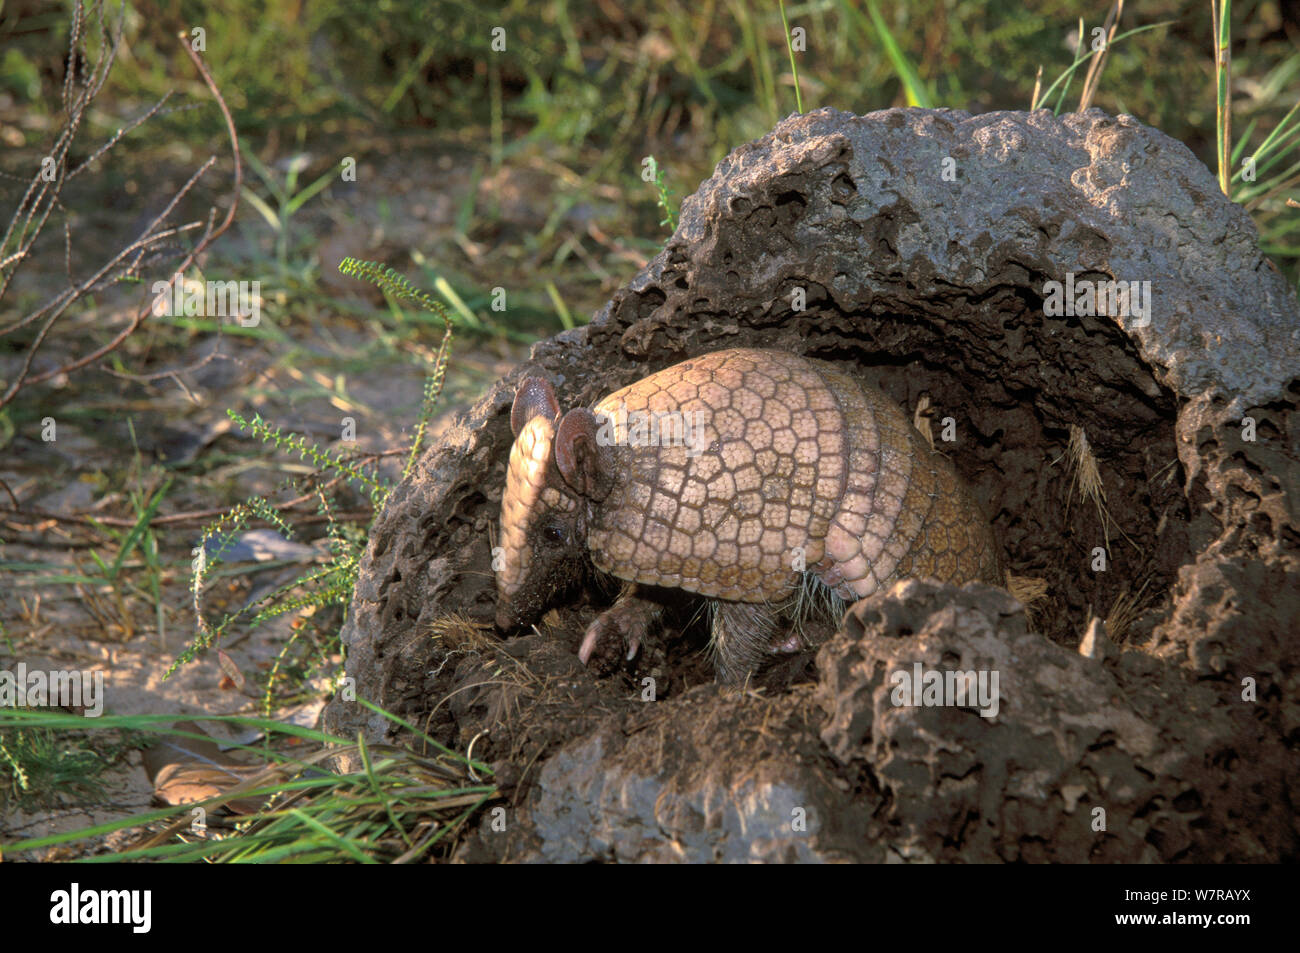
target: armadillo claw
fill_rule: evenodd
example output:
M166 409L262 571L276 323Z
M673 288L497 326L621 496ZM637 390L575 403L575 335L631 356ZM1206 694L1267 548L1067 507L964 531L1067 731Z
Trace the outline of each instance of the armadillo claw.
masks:
M633 599L618 603L600 615L587 629L578 652L579 659L585 665L589 664L599 645L609 646L601 654L613 655L612 645L620 641L626 650L623 660L630 661L635 658L650 627L657 617L656 611L639 600Z
M636 655L640 646L640 633L635 631L624 631L625 627L617 616L611 621L612 612L606 612L595 620L587 630L578 651L578 658L584 665L588 664L598 644L605 640L612 630L619 635L627 646L626 660L631 661Z

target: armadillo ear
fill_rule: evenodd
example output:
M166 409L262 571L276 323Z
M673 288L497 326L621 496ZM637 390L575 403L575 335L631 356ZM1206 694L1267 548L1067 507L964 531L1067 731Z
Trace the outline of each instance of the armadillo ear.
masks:
M511 427L516 438L523 428L533 417L542 414L549 420L555 419L560 413L560 407L554 391L550 383L544 379L535 377L525 377L518 385L511 412Z
M597 436L599 425L597 419L589 409L579 408L570 411L560 420L555 439L555 457L558 468L566 483L579 494L597 501L604 499L612 489L614 464L611 448L600 445Z

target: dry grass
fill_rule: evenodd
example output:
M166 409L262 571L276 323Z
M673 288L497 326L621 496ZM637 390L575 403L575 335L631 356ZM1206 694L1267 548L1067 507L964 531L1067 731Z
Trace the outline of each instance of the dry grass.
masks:
M1006 587L1012 596L1020 602L1025 608L1028 621L1031 629L1037 629L1039 622L1036 611L1039 604L1045 600L1048 592L1048 586L1045 580L1037 577L1021 576L1006 572Z
M1105 505L1105 489L1101 478L1098 464L1085 432L1081 426L1071 424L1067 452L1071 473L1070 499L1076 496L1083 502L1092 502L1096 508L1104 526L1107 520Z
M485 623L478 622L460 613L452 613L437 618L430 624L428 630L431 638L442 643L448 652L459 651L485 651L496 647L497 641L487 632L491 627Z
M1077 497L1083 504L1091 503L1095 509L1103 531L1106 551L1110 552L1110 530L1113 526L1123 538L1135 548L1139 548L1112 517L1106 505L1106 494L1097 459L1091 448L1084 429L1071 423L1069 440L1066 453L1071 474L1070 488L1067 495L1066 507L1067 517L1071 503Z
M1123 644L1130 634L1133 625L1145 610L1149 601L1142 599L1150 580L1148 579L1134 592L1127 587L1116 597L1105 620L1105 624L1111 640L1117 644Z

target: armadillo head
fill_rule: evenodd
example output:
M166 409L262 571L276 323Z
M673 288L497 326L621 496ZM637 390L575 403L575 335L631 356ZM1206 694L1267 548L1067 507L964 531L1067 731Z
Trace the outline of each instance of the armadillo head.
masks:
M588 408L573 409L561 418L559 405L551 385L543 379L528 377L519 383L510 418L515 438L511 451L500 521L501 560L496 561L498 601L496 624L503 632L533 623L553 598L581 576L587 560L587 534L593 506L608 495L613 479L613 453L597 443L598 421Z

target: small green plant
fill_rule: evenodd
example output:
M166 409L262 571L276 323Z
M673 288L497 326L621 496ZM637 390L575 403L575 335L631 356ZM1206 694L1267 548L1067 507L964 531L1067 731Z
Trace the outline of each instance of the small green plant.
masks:
M129 480L136 485L127 493L135 518L134 524L127 531L118 531L89 516L89 522L118 544L118 551L111 564L92 549L88 552L103 576L103 581L112 587L119 621L128 638L133 628L133 622L124 597L124 588L132 588L147 596L153 605L160 645L165 642L165 610L161 582L163 571L158 542L152 523L173 482L173 477L168 477L158 486L147 483L133 424L128 418L128 429L135 449ZM137 549L144 565L144 577L148 590L146 594L132 579L132 574L122 572L128 560Z
M252 627L293 612L308 618L325 606L346 606L351 597L369 529L337 521L330 490L344 482L368 498L374 515L380 511L393 487L357 458L330 450L299 434L286 432L255 414L249 419L230 409L227 414L243 430L279 451L296 454L317 469L308 479L318 501L318 512L326 520L328 554L319 566L236 611L225 613L217 622L209 622L203 608L204 583L254 518L273 525L286 539L293 537L293 528L270 501L258 495L236 504L205 527L193 553L191 593L198 629L195 637L173 662L168 675L203 651L218 645L223 634L236 622L244 619ZM404 276L377 262L347 258L338 266L341 273L378 285L391 298L409 300L442 319L445 332L431 372L426 380L420 412L402 476L409 476L423 448L429 421L442 393L453 334L452 318L442 304L411 284ZM300 629L298 625L273 665L265 686L264 710L272 710L276 681L295 665L289 654L299 641ZM286 485L302 491L304 480L292 480ZM318 648L310 653L320 662L326 654Z
M167 675L194 659L199 652L217 645L228 627L245 618L251 628L289 613L304 613L332 605L346 605L351 594L365 541L364 533L349 532L330 524L330 552L323 565L275 589L253 603L233 612L227 612L215 624L209 623L203 609L204 582L253 517L259 517L275 526L287 538L293 538L293 529L268 501L260 497L254 497L237 504L206 527L194 552L191 592L196 615L197 634L169 667ZM268 700L280 664L276 665L267 683ZM328 507L327 498L321 490L322 507ZM313 448L325 456L329 452Z
M644 161L647 178L655 184L658 204L665 216L658 224L668 227L670 232L675 232L677 222L671 199L671 194L666 186L664 173L654 156L650 154Z
M1251 213L1259 229L1261 248L1268 254L1289 257L1300 255L1300 217L1295 211L1300 205L1288 193L1300 187L1300 102L1292 107L1249 155L1245 152L1258 122L1252 118L1233 147L1232 140L1231 36L1229 22L1232 0L1211 3L1215 29L1216 133L1217 178L1224 193ZM1300 52L1284 61L1259 83L1251 84L1253 97L1266 102L1300 73Z
M426 381L422 404L416 431L403 473L404 478L409 475L422 448L428 422L441 395L445 380L445 368L450 355L453 327L451 316L442 304L414 286L403 276L379 263L359 260L348 257L339 264L339 271L343 274L371 282L392 297L409 300L442 319L444 323L444 333L431 373Z
M71 730L59 730L42 725L0 724L0 805L25 807L48 806L67 800L83 800L98 795L98 777L126 750L135 745L130 741L93 746L84 729L89 722L83 718L69 715ZM29 709L18 709L13 716L21 715L24 711L37 712Z
M274 173L250 151L244 158L266 187L275 203L274 207L246 185L242 187L242 195L261 215L276 234L276 262L281 276L288 273L289 234L291 217L305 204L326 188L338 173L338 169L331 168L305 187L298 189L298 177L310 161L306 155L296 155L289 162L283 183L278 180Z

